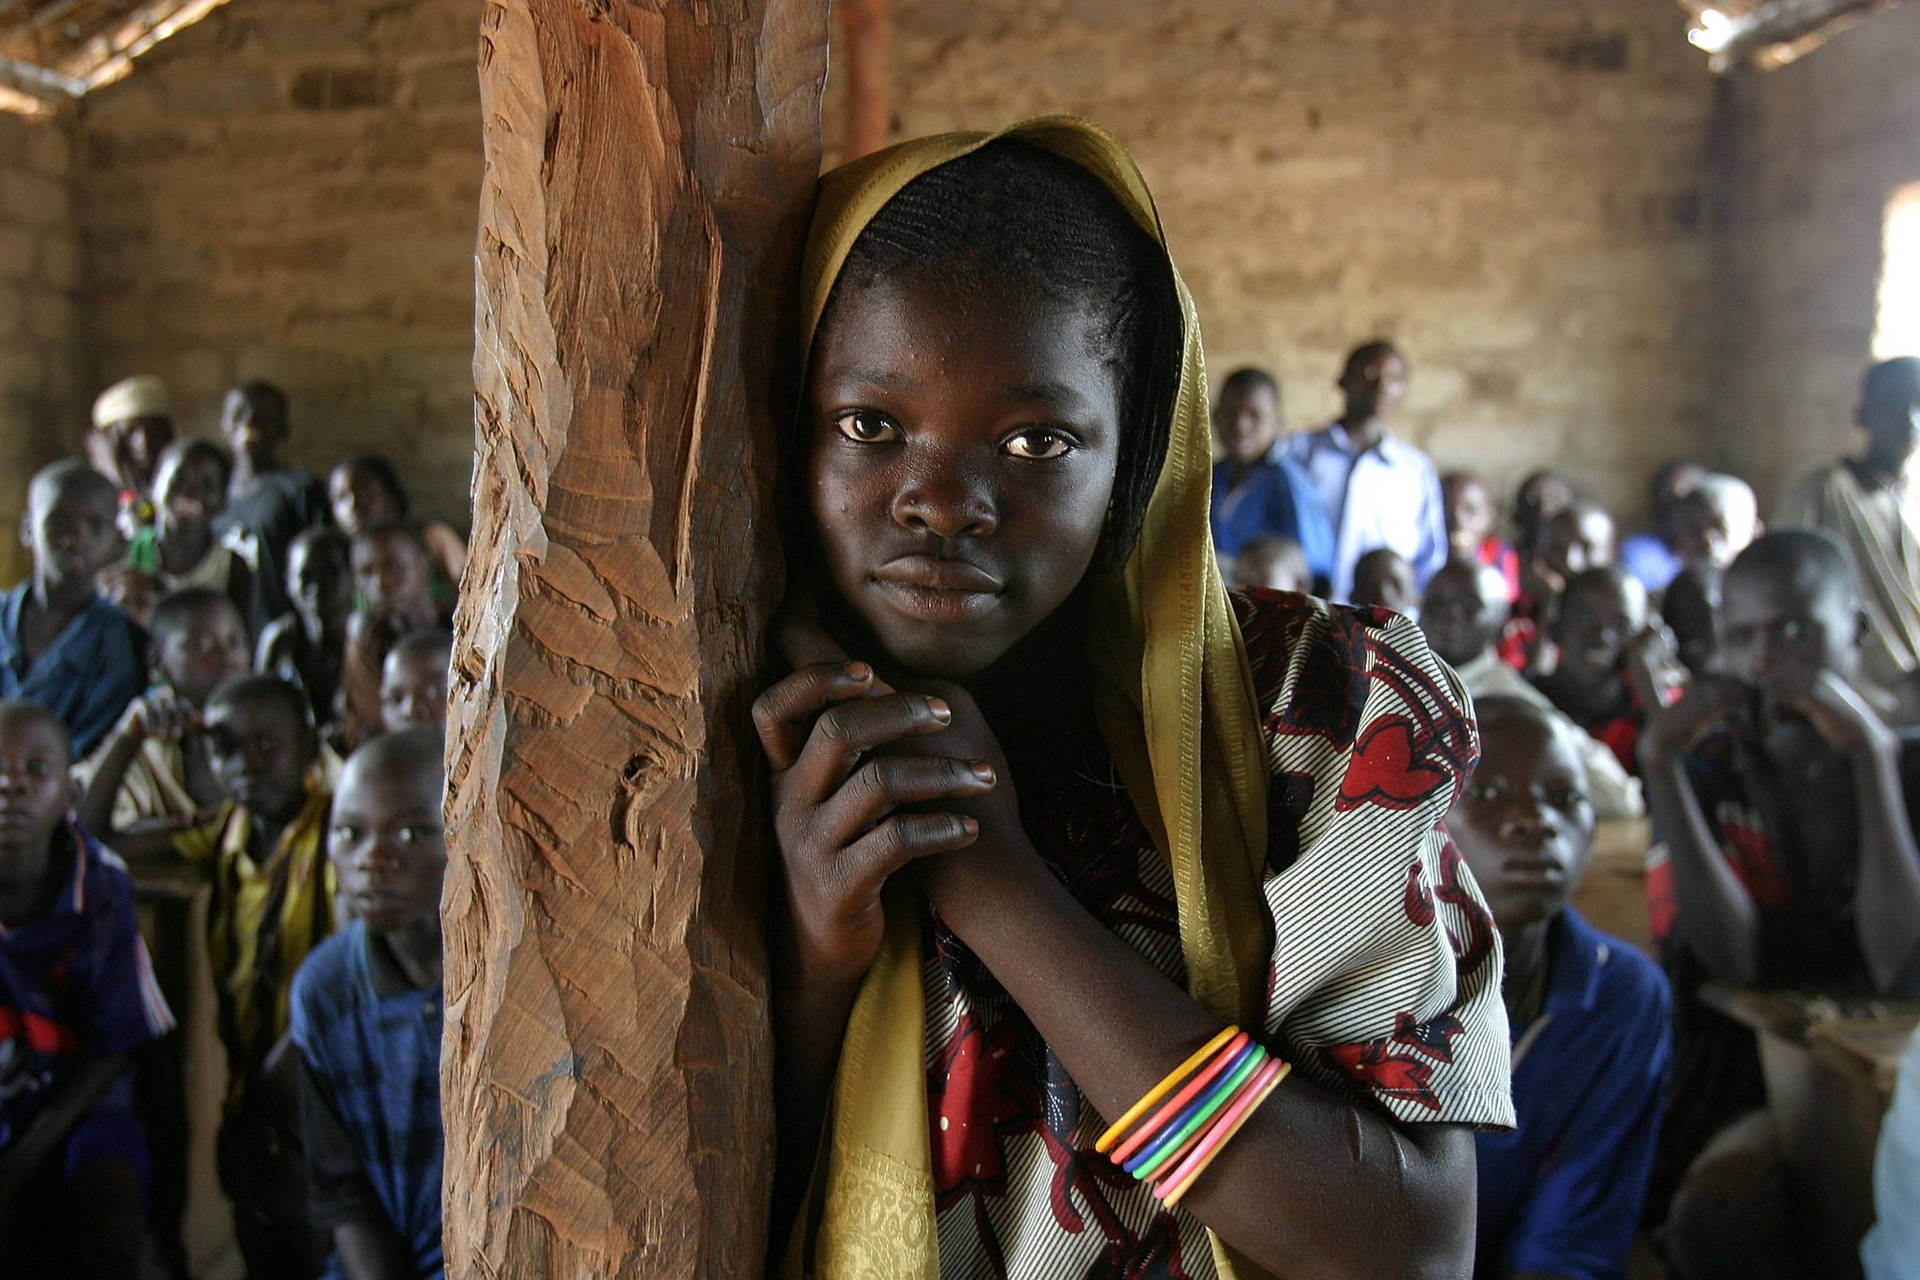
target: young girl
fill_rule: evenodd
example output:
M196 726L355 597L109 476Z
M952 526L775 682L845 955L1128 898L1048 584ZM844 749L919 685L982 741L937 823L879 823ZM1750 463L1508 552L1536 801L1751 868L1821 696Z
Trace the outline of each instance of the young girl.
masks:
M775 955L782 1222L792 1221L791 1275L1464 1275L1473 1245L1472 1126L1511 1124L1497 943L1477 890L1435 830L1477 751L1458 688L1405 619L1274 594L1228 598L1206 533L1210 451L1198 331L1140 175L1119 145L1091 124L1060 118L907 144L842 168L822 181L802 291L809 366L799 442L822 622L787 628L795 671L762 694L754 715L771 766L785 891ZM1172 1096L1223 1098L1231 1078L1243 1128L1195 1129L1180 1162L1219 1152L1175 1205L1095 1148L1106 1128L1172 1078L1119 1144L1173 1142ZM1270 1093L1247 1093L1246 1063L1269 1051L1292 1069ZM1272 1087L1277 1060L1250 1077Z

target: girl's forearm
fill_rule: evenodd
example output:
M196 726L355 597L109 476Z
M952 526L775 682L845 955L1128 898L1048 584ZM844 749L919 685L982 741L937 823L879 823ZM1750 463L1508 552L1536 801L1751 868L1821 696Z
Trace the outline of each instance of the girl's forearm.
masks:
M1860 944L1873 985L1882 995L1905 995L1920 983L1920 850L1916 849L1899 772L1897 742L1873 743L1856 754L1854 770L1856 802L1860 818L1861 843L1855 908Z
M1676 898L1688 945L1718 980L1744 986L1753 985L1759 978L1758 915L1749 895L1719 851L1678 756L1659 750L1641 751L1641 765L1649 809L1666 838Z
M1474 1228L1472 1138L1454 1126L1430 1126L1417 1134L1295 1076L1287 1078L1181 1203L1230 1243L1277 1274L1352 1275L1460 1275L1469 1270ZM1221 1022L1086 911L1028 850L975 860L973 874L930 876L932 898L943 918L989 968L1061 1059L1083 1094L1102 1116L1117 1117L1220 1028Z

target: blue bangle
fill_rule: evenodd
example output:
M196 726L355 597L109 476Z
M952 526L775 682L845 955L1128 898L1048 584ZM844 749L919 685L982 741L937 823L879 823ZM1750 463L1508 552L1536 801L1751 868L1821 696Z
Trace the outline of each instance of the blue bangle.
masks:
M1236 1087L1249 1066L1258 1066L1255 1055L1263 1059L1266 1053L1258 1042L1250 1039L1208 1088L1195 1098L1149 1143L1124 1164L1125 1170L1138 1178L1143 1176L1141 1170L1157 1161L1160 1154L1179 1145L1191 1132L1190 1126L1212 1101Z

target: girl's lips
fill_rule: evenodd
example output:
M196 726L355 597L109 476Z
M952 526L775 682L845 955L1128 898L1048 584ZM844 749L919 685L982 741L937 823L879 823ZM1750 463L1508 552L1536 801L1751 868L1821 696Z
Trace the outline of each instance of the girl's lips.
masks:
M909 586L944 592L993 594L1002 590L1002 583L994 575L967 561L914 554L899 557L884 564L874 572L875 579L885 584Z
M958 623L978 617L993 605L998 596L992 592L930 588L914 584L876 579L876 585L891 607L904 615L923 621L937 623Z

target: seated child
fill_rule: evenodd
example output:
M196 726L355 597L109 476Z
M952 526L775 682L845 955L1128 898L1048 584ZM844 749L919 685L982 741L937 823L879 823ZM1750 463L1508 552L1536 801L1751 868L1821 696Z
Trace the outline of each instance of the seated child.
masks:
M1753 1038L1743 1027L1708 1016L1690 997L1703 978L1738 987L1787 986L1908 998L1920 990L1920 855L1913 826L1920 794L1920 736L1890 730L1850 685L1864 631L1858 591L1843 544L1825 531L1789 527L1763 534L1726 570L1722 602L1722 674L1695 677L1679 701L1653 718L1638 747L1651 809L1666 842L1675 923L1665 951L1677 994L1675 1098L1685 1098L1684 1119L1663 1138L1661 1163L1675 1180L1719 1129L1767 1137L1765 1124L1730 1123L1764 1102ZM1722 1234L1690 1227L1724 1194L1726 1182L1701 1166L1674 1200L1678 1248L1709 1252ZM1750 1141L1715 1141L1708 1165L1742 1160Z
M1681 514L1682 501L1707 470L1698 463L1682 458L1672 458L1661 465L1649 479L1648 505L1652 520L1651 527L1623 538L1617 547L1616 563L1641 581L1651 595L1662 593L1689 558L1682 546L1685 536Z
M1528 616L1543 618L1574 576L1589 569L1612 564L1615 523L1603 507L1580 498L1545 521L1537 551L1527 566L1523 583L1523 606L1533 610Z
M117 497L111 482L78 460L68 460L43 468L29 483L27 511L20 533L35 562L32 577L0 597L0 698L24 698L48 708L68 727L76 753L90 753L147 683L147 638L141 628L99 594L96 575L119 554L120 541L115 525Z
M92 1280L122 1280L140 1275L152 1254L142 1207L151 1170L146 1142L132 1112L128 1054L172 1028L172 1017L154 979L136 924L133 887L124 865L67 817L74 790L67 777L69 746L64 728L53 715L31 702L0 700L0 1275L24 1277L84 1275Z
M1256 368L1241 368L1224 378L1212 417L1215 438L1224 457L1213 468L1210 522L1215 549L1225 564L1254 539L1265 536L1282 536L1300 544L1313 574L1330 576L1334 551L1333 528L1311 477L1278 447L1283 432L1278 385L1269 373Z
M1670 581L1662 599L1661 612L1674 637L1676 658L1689 674L1706 675L1713 669L1719 645L1717 618L1722 587L1722 569L1704 561L1683 567Z
M1643 655L1658 639L1648 626L1648 604L1644 586L1623 570L1610 566L1579 572L1568 581L1550 628L1558 659L1553 669L1535 681L1553 704L1574 722L1611 749L1624 769L1637 769L1635 745L1647 716L1667 700L1668 688L1655 683Z
M230 388L223 400L221 430L234 459L223 511L214 519L216 534L239 530L251 535L263 564L281 567L292 540L301 530L325 523L328 518L328 496L317 478L307 470L283 465L277 454L291 433L286 393L272 384L255 380Z
M1498 656L1497 646L1509 617L1510 605L1505 595L1505 580L1496 568L1458 557L1442 568L1429 583L1418 620L1434 653L1450 664L1477 704L1490 697L1516 698L1533 704L1561 720L1565 720L1544 695ZM1574 735L1586 774L1588 792L1598 818L1638 817L1645 813L1638 781L1629 775L1604 744L1581 732Z
M410 496L392 463L378 454L358 453L335 466L328 478L328 492L335 525L350 537L377 526L410 521ZM417 526L417 536L433 562L433 586L436 603L450 610L468 558L465 540L450 526L439 521Z
M171 594L156 607L152 640L160 686L130 704L106 742L75 771L85 794L80 811L83 822L117 848L133 829L174 833L210 819L227 794L213 771L210 748L200 722L208 697L223 682L248 671L246 630L238 612L224 594L210 587L191 587ZM91 783L105 773L120 777L120 785L111 791Z
M1233 581L1236 586L1305 593L1313 589L1313 576L1305 552L1296 540L1282 536L1263 536L1247 542L1233 560Z
M1710 473L1699 478L1679 503L1677 516L1681 533L1679 544L1685 563L1704 563L1723 570L1761 531L1757 499L1751 487L1743 480L1729 475Z
M1521 557L1523 570L1539 551L1548 521L1574 503L1576 494L1571 482L1549 469L1532 472L1521 481L1515 492L1510 517L1514 532L1514 545Z
M407 634L392 647L383 663L380 695L384 730L395 731L411 727L428 728L443 735L445 730L452 634L441 628Z
M299 1053L301 1109L313 1222L331 1235L334 1256L328 1275L350 1280L377 1277L439 1277L442 1271L441 1224L442 1137L438 1081L442 1023L440 897L446 854L441 820L443 738L437 727L378 734L348 758L335 793L328 852L354 919L310 954L294 980L291 1031Z
M263 620L258 615L268 606L256 541L242 529L224 539L215 533L214 520L224 508L231 463L223 448L206 439L193 438L171 444L162 452L154 483L154 523L135 538L128 547L128 563L154 576L165 593L193 586L209 586L226 594L251 624Z
M1416 586L1413 568L1405 558L1389 548L1375 548L1364 553L1354 565L1351 604L1357 607L1382 607L1409 617L1417 617L1420 597Z
M334 879L322 846L331 796L303 693L275 676L246 675L224 682L208 696L203 715L213 773L228 796L210 820L178 832L130 830L121 836L121 853L148 862L169 858L205 868L214 886L208 913L208 948L230 1081L219 1145L220 1181L234 1207L235 1230L251 1277L316 1275L321 1241L306 1222L293 1058L286 1038L291 981L306 953L334 930ZM121 784L107 761L93 785L112 790Z
M1518 1275L1623 1278L1652 1163L1670 1049L1668 984L1656 965L1630 944L1593 929L1569 904L1590 852L1596 817L1586 793L1578 730L1529 700L1496 697L1475 701L1484 754L1450 811L1445 826L1487 899L1502 940L1517 1129L1478 1135L1478 1243L1475 1275L1492 1280Z
M317 724L324 728L338 723L342 667L353 600L350 542L345 534L330 528L313 528L296 535L287 554L287 574L292 610L267 625L258 639L256 669L296 683L307 693Z
M345 735L351 743L369 733L378 731L383 722L379 693L382 669L387 653L401 637L415 631L447 628L451 620L434 601L430 586L430 565L427 553L411 528L403 524L384 524L365 528L352 537L351 556L353 579L359 599L348 621L341 676Z
M1498 536L1498 512L1481 477L1471 471L1452 471L1441 476L1441 487L1451 555L1495 567L1509 584L1508 599L1517 599L1520 591L1521 557L1514 547Z
M92 468L110 479L116 490L116 524L129 538L151 521L150 492L160 452L175 439L170 394L162 379L150 374L124 378L98 394L91 409L92 426L82 446Z
M162 592L157 579L151 574L134 568L118 560L96 574L96 584L102 596L144 628L150 628L153 610Z

